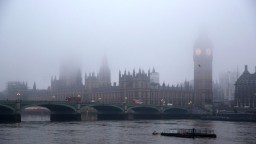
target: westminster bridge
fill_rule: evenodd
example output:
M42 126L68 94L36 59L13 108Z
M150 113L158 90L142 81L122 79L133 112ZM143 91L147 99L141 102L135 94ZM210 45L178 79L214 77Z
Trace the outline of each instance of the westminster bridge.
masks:
M5 121L10 122L21 122L21 112L27 108L37 106L44 107L50 110L50 121L66 121L81 120L81 114L88 114L88 108L92 108L96 110L96 113L99 119L131 119L135 118L154 119L159 119L164 117L179 116L184 116L191 113L188 107L182 107L163 105L156 105L134 104L128 104L124 102L122 103L111 103L89 102L91 103L81 102L55 101L33 101L15 100L12 101L8 100L4 101L0 101L0 123Z
M50 113L50 121L80 121L82 116L87 115L89 109L94 109L98 120L119 120L142 119L202 119L213 120L236 121L251 121L256 122L256 113L240 113L224 114L220 114L217 116L205 111L200 110L194 107L180 107L171 105L159 105L133 104L122 102L124 103L108 103L92 102L88 103L84 102L53 101L34 101L14 100L12 101L8 100L0 101L0 123L11 122L21 122L22 111L28 108L39 106L49 109Z

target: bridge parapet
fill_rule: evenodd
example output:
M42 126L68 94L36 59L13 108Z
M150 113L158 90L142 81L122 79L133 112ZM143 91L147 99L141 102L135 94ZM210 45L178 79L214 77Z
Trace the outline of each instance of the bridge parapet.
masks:
M169 109L179 109L188 110L190 109L186 107L172 106L163 106L159 105L141 104L135 104L117 103L106 103L88 102L80 102L82 103L63 101L25 101L11 100L13 101L0 100L0 105L6 106L14 109L18 108L17 103L20 103L20 109L26 108L27 107L36 106L55 105L64 106L73 109L74 111L78 111L82 108L88 106L86 107L105 106L115 107L122 110L124 112L129 109L137 107L143 107L156 109L160 112L163 112Z
M91 107L97 110L97 114L105 115L103 114L115 116L116 115L128 115L133 114L137 115L139 114L151 116L165 114L163 115L169 114L173 114L171 113L175 111L177 112L188 113L188 108L184 107L172 106L152 105L146 104L138 104L118 103L114 103L86 102L82 102L56 101L29 101L20 100L12 101L0 101L0 115L1 113L1 109L4 109L9 112L12 113L20 115L20 111L28 107L39 106L45 107L49 109L51 112L51 120L60 120L57 118L63 119L67 117L73 117L74 115L74 119L78 120L80 114L80 117L82 112L84 111L80 111L85 107ZM71 120L73 119L68 119Z

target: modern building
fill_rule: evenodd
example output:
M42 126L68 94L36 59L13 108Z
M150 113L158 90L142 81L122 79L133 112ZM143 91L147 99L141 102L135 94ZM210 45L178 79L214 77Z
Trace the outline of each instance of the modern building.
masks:
M244 72L242 74L237 80L235 84L235 102L234 100L235 107L250 108L255 108L256 106L256 68L254 73L251 74L248 70L248 68L246 64Z

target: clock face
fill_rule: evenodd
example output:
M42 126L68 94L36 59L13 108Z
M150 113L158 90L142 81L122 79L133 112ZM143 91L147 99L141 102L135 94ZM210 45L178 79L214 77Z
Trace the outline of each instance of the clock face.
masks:
M211 49L209 47L208 49L207 47L206 52L207 55L211 55L212 53Z
M201 53L201 49L200 48L196 48L195 50L195 54L198 55L202 54Z

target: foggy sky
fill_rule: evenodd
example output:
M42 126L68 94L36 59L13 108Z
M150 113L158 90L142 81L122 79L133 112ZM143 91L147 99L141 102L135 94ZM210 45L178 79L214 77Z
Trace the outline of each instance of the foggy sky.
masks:
M160 83L164 82L170 85L193 79L193 46L196 39L202 29L207 31L209 37L214 45L213 50L213 80L218 79L219 73L229 71L236 71L238 66L240 72L244 70L244 65L248 65L251 73L255 73L256 59L256 3L251 0L241 0L237 1L229 0L187 0L104 0L100 1L96 0L89 1L81 0L25 0L21 1L15 0L11 1L7 0L0 3L0 91L6 88L6 82L11 81L27 81L30 88L35 80L38 88L45 89L50 85L51 76L59 76L60 63L65 59L75 59L81 67L83 77L85 72L98 72L104 55L108 56L108 63L111 69L112 83L118 81L118 71L144 69L145 71L154 67L160 74Z

